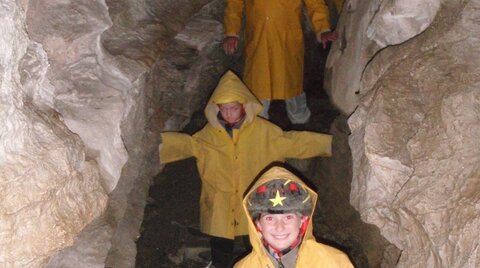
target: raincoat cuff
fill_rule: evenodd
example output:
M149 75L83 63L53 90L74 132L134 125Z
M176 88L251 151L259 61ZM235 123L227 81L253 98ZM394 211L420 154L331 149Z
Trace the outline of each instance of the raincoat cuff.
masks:
M331 32L331 29L327 28L325 29L324 29L316 33L317 38L319 38L322 33Z
M328 32L331 32L331 30L327 28L327 29L322 30L316 33L316 40L319 42L321 42L321 34Z
M326 146L325 151L328 155L332 156L333 152L332 154L332 142L331 142Z
M161 164L161 158L160 157L163 146L163 142L162 144L161 141L158 147L159 155L159 161Z

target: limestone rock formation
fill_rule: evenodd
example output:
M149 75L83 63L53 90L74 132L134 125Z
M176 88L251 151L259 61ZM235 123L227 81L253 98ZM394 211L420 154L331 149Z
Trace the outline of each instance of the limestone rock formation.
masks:
M352 113L358 103L358 94L362 88L360 84L364 68L379 50L387 46L401 43L422 32L432 21L440 4L440 0L427 0L423 1L409 0L381 1L370 1L353 0L345 2L340 21L336 29L340 34L339 40L333 46L326 64L325 82L324 87L328 91L333 103L346 114Z
M326 243L333 243L340 246L350 257L356 268L379 267L387 268L394 267L399 256L399 250L381 235L378 227L362 221L358 212L349 203L351 189L352 169L352 156L348 144L350 130L347 125L346 116L340 115L335 119L329 132L333 137L332 149L333 153L332 157L326 158L316 158L313 166L306 175L315 184L318 195L317 214L313 219L314 223L314 232Z
M119 224L113 235L112 244L106 262L107 267L135 267L136 241L140 235L139 231L143 217L143 213L151 180L159 170L158 144L160 144L159 131L180 130L184 127L195 112L203 108L204 104L217 82L219 77L224 73L229 60L219 48L223 37L223 28L218 16L223 10L224 3L220 0L216 0L198 8L193 16L187 20L179 22L177 17L170 18L177 23L183 23L183 29L171 38L169 44L161 50L159 56L145 76L145 83L138 92L138 100L134 113L122 123L122 134L132 160L127 163L123 170L124 174L119 185L113 192L111 200L117 204L116 213L121 213L118 218ZM169 5L170 13L184 3L171 1ZM138 137L143 128L145 137ZM126 48L125 52L129 52L131 48Z
M0 130L3 145L0 164L1 186L3 190L0 214L2 235L0 263L12 267L134 267L136 251L135 241L138 237L150 181L159 171L158 157L159 131L167 129L180 129L192 114L203 106L201 102L208 96L218 78L225 70L228 59L220 50L223 31L221 20L224 5L223 1L42 1L34 0L28 1L0 0L2 16L2 44L8 45L8 49L2 49L2 78L2 101L1 118L6 126Z
M401 35L393 36L387 31L377 30L391 28L390 20L378 19L379 14L395 14L406 9L392 8L402 6L402 1L384 1L378 2L348 1L344 14L351 14L340 25L342 40L335 46L329 59L330 90L338 106L348 115L358 106L349 119L349 124L352 131L350 138L353 160L353 174L351 202L360 213L363 220L379 227L383 236L403 251L396 267L480 267L480 255L479 238L480 232L480 129L480 55L478 45L480 34L480 0L466 1L444 1L437 3L416 2L418 10L412 13L408 25L397 24L404 29L394 29Z
M69 128L80 136L89 149L88 153L90 157L97 160L101 169L105 185L109 192L114 189L120 177L121 170L127 159L127 153L123 144L120 131L120 122L127 111L127 89L131 87L131 82L114 64L108 53L104 52L100 42L100 34L110 27L111 23L106 5L100 1L63 3L52 1L30 1L26 7L26 24L30 39L42 45L50 66L46 70L46 78L52 83L53 107L61 114Z
M0 119L2 123L0 131L0 267L42 267L55 252L72 244L75 238L85 226L105 212L107 197L98 166L95 161L86 157L85 146L79 137L68 128L60 115L50 107L52 86L44 77L48 64L43 50L28 38L24 27L25 15L14 1L0 1L0 41L2 45L0 52L0 68L2 75L0 82Z

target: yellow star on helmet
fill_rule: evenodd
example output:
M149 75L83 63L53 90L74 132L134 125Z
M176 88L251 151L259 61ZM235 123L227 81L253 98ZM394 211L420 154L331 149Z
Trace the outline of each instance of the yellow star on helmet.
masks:
M273 207L274 207L278 205L283 206L283 205L282 201L287 198L285 197L281 197L279 191L277 190L275 198L269 199L273 204L272 203Z

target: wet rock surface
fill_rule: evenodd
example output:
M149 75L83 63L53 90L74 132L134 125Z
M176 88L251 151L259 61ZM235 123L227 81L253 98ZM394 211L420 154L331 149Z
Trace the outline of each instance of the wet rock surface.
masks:
M404 42L383 48L369 60L366 66L359 62L353 67L363 69L361 78L352 80L352 84L357 85L359 105L348 121L352 132L349 140L353 158L353 174L351 202L360 213L362 220L378 226L384 236L402 251L396 267L480 267L479 237L480 171L479 141L480 125L479 109L480 105L479 52L477 44L480 37L478 23L480 15L480 1L443 1L435 13L425 13L434 19L424 31ZM370 40L347 39L350 46L371 47ZM332 62L350 60L340 49L333 53ZM347 24L346 28L353 27L358 34L366 24ZM344 75L350 70L345 66ZM424 28L417 24L417 29Z

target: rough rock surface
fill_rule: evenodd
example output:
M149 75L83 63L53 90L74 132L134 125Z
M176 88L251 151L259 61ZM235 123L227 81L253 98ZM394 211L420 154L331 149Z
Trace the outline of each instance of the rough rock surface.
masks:
M225 70L226 59L219 47L223 31L221 20L224 1L47 1L21 1L5 0L0 2L2 15L2 102L1 117L3 122L0 170L2 191L0 263L14 267L26 266L31 267L41 266L56 267L132 267L136 258L135 241L138 237L149 185L153 176L159 172L157 147L159 142L158 132L167 127L179 129L202 104L218 78ZM170 56L161 58L166 50ZM40 225L31 218L39 218Z
M85 146L81 139L67 127L62 117L50 107L52 103L49 95L54 87L44 78L48 67L46 54L39 44L30 40L25 31L25 12L13 1L0 1L0 42L3 46L0 50L0 68L2 75L0 82L0 119L2 123L0 130L0 267L43 267L53 253L72 244L75 238L86 225L104 213L108 201L98 166L95 161L86 157Z
M106 261L107 267L135 267L136 241L140 235L139 231L148 194L148 188L154 175L150 170L158 173L159 166L157 149L160 142L159 137L159 132L169 130L179 130L185 126L194 113L201 108L213 89L218 79L224 72L229 61L220 48L223 32L223 28L218 16L223 9L224 2L217 0L207 4L199 9L188 21L184 21L183 29L172 37L168 46L164 48L146 76L144 85L139 93L143 102L135 108L138 112L137 116L125 120L122 135L130 138L125 140L128 150L133 156L135 163L128 163L123 171L125 180L113 193L115 197L112 202L120 203L120 207L126 207L113 236L112 245ZM145 128L145 137L141 140L138 135L141 128ZM169 7L172 11L180 7L172 3ZM124 197L124 192L129 192L128 198ZM138 117L142 118L143 123L139 123Z
M324 87L329 94L333 103L345 114L350 115L358 104L358 94L362 89L360 83L362 79L364 68L377 52L386 46L399 44L420 33L427 28L435 16L441 1L437 0L429 0L419 1L415 0L373 1L352 0L345 2L337 29L340 34L338 41L334 43L326 65L325 82Z
M396 267L480 267L480 156L480 96L480 55L478 45L480 34L480 0L466 1L442 1L439 6L434 0L427 6L424 1L416 7L427 12L413 12L410 25L402 29L398 40L384 31L377 29L390 27L390 20L381 21L378 16L386 12L392 14L406 9L388 9L394 6L405 6L399 1L349 1L344 12L351 15L340 23L343 38L329 57L331 84L330 89L338 106L346 113L350 113L359 104L349 121L352 132L350 137L353 159L353 176L351 202L360 213L362 219L379 227L383 236L403 251Z
M315 158L314 162L306 175L315 186L318 194L317 216L313 218L315 235L325 243L338 246L349 254L356 268L379 267L385 268L394 267L398 259L400 252L395 246L390 243L381 235L378 227L364 222L360 219L360 215L350 204L350 199L352 172L352 156L348 144L348 137L350 133L347 123L346 116L340 115L334 121L329 132L333 135L332 151L333 155L329 158Z

